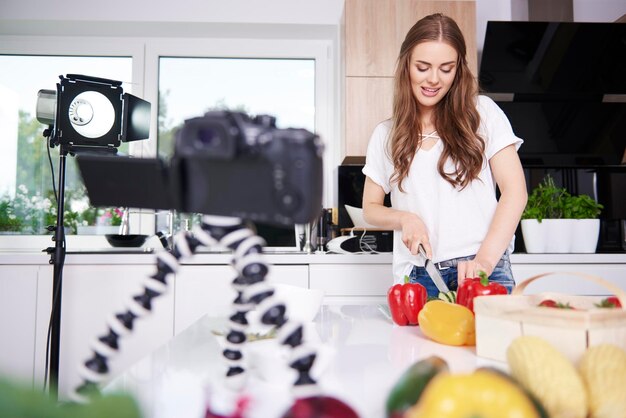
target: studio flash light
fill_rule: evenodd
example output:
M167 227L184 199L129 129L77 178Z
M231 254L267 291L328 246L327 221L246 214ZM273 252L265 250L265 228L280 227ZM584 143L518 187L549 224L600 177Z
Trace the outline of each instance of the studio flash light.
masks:
M150 103L123 91L120 81L81 75L70 74L61 77L56 90L40 90L37 97L36 117L41 123L51 126L50 145L67 145L71 147L96 147L117 148L124 142L134 141L148 138L150 121Z
M47 228L54 233L53 239L55 246L44 249L50 256L50 264L54 264L53 275L53 295L50 332L50 371L46 375L50 381L50 390L52 397L56 400L58 382L60 339L62 282L64 262L66 254L64 224L66 164L67 155L98 154L117 154L117 148L124 142L147 139L149 135L151 103L124 92L119 81L82 75L70 74L60 77L55 90L40 90L37 97L36 116L38 121L49 126L43 133L50 147L58 146L59 152L57 210L56 224Z

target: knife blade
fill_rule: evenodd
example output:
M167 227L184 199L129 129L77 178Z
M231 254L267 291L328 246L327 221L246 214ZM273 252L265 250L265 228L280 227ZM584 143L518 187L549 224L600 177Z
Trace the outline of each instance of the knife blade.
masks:
M445 293L450 291L446 284L437 268L433 263L427 256L425 250L420 243L419 248L420 254L424 257L425 261L425 268L427 272L440 292Z

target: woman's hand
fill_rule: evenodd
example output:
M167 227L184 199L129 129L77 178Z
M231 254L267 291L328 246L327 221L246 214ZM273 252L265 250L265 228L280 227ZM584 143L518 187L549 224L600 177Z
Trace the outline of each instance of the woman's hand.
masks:
M419 244L423 246L428 258L432 258L432 251L426 227L424 223L420 217L413 213L405 212L401 214L400 219L402 235L402 241L412 254L416 255L419 251Z
M413 255L419 254L419 245L422 245L428 257L432 259L432 251L426 226L420 217L415 213L393 209L384 206L385 193L382 187L366 176L364 188L362 204L365 221L379 227L396 231L401 231L403 243Z
M459 286L466 278L471 278L478 277L478 273L483 270L487 275L488 278L493 271L494 268L488 261L477 258L473 260L462 261L457 264L457 281Z

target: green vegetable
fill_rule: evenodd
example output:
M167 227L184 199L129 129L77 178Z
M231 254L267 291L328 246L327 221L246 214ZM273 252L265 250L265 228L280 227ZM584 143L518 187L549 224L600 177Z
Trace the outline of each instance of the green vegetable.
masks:
M565 201L563 209L563 217L567 219L594 219L598 217L604 205L599 204L588 195L579 195L577 196L569 196Z
M534 188L528 198L526 206L521 219L536 219L540 222L544 219L596 219L604 207L587 195L572 196L565 188L557 187L552 177L548 174L536 188Z
M130 396L120 394L95 397L87 405L77 404L59 404L41 391L34 390L25 386L20 386L5 380L0 379L0 418L33 418L37 417L56 418L137 418L141 416L137 403Z
M438 297L439 300L442 300L447 302L454 303L456 302L457 295L457 291L450 291L446 292L439 292Z
M442 358L436 356L432 356L415 363L406 370L397 381L389 393L386 404L386 416L389 418L398 418L402 416L406 410L416 404L427 384L440 372L449 370L447 364Z

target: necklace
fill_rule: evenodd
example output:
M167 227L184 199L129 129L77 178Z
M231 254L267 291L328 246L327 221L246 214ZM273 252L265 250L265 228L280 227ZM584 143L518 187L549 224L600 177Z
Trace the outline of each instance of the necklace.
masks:
M420 134L421 140L422 141L432 138L435 139L439 139L441 138L437 135L437 131L435 130L428 134Z

